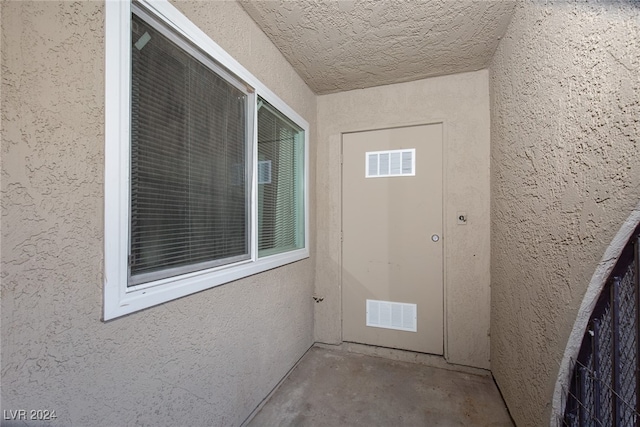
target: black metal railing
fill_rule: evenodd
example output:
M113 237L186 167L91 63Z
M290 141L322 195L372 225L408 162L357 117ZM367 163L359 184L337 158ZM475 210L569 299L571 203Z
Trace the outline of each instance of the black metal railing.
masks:
M599 297L588 324L577 359L574 366L561 425L574 426L640 427L640 415L638 411L640 407L640 341L639 337L640 315L639 269L640 225L634 232L625 247Z

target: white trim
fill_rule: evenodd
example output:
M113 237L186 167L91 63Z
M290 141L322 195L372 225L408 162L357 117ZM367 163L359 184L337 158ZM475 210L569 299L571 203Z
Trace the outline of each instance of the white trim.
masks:
M130 43L130 24L131 4L127 1L112 1L105 3L105 189L104 222L105 226L104 245L104 320L117 316L111 308L119 305L125 294L127 278L128 232L128 193L121 189L129 189L129 151L128 146L129 130L130 76L130 55L122 55L123 50L128 51ZM127 141L127 146L124 150L122 141Z
M167 279L147 284L142 287L138 287L133 291L126 293L118 302L117 306L105 307L104 320L109 320L185 296L268 270L309 257L308 250L302 249L300 250L277 255L252 262L246 261L240 265L228 266L224 268L207 270L184 275L177 279ZM126 280L123 285L126 287Z
M570 378L573 370L573 363L577 358L585 331L596 303L604 286L629 239L640 222L640 203L638 203L607 248L603 256L598 264L587 288L566 346L557 377L553 396L550 425L560 427L568 392Z
M302 249L257 259L256 196L256 152L252 158L250 213L251 217L251 260L182 275L176 278L167 278L127 288L127 271L129 212L130 94L130 40L131 2L126 0L107 0L105 15L105 192L104 221L105 225L104 246L104 305L103 320L108 320L258 273L309 257L309 123L299 115L183 15L166 0L140 0L139 4L157 18L201 49L247 85L247 90L254 93L253 102L260 96L304 130L304 177L305 241ZM254 121L251 152L257 150L257 108L252 107L251 115Z

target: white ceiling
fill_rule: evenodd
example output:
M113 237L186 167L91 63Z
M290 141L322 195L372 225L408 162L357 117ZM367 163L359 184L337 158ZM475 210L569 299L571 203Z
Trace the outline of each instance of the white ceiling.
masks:
M481 69L487 66L510 21L516 4L515 0L488 1L452 0L359 0L351 1L307 0L281 0L269 1L239 0L245 10L278 48L315 93L323 94L414 80L430 77Z

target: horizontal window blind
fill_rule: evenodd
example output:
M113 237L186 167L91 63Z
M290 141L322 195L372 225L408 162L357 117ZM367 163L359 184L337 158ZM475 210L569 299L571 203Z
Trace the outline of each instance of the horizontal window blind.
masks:
M149 281L249 258L249 206L247 150L247 95L140 18L134 14L132 18L131 165L130 286Z
M300 248L304 246L304 142L304 131L298 127L266 102L261 99L261 107L258 112L258 164L269 165L270 180L259 180L258 197L258 255L262 257Z

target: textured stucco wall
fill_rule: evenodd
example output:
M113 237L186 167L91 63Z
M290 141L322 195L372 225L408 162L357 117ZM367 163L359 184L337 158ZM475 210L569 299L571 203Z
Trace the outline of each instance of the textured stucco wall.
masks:
M104 426L139 425L238 425L246 418L313 342L313 258L174 301L106 323L100 321L102 307L104 115L104 4L100 2L2 2L2 290L1 313L2 409L55 409L58 418L52 425ZM176 5L233 56L311 123L312 145L310 164L314 166L315 96L236 2L195 2Z
M640 198L640 9L637 3L620 1L595 4L539 2L520 4L491 64L492 200L492 259L491 368L518 426L535 426L548 424L554 384L566 343L588 284L605 250Z
M438 122L444 122L444 214L445 304L446 352L449 362L483 368L489 368L489 315L490 311L489 268L490 237L489 228L489 100L488 71L480 71L320 96L318 101L317 230L316 294L324 297L324 301L316 305L315 336L317 341L334 344L341 342L341 245L340 241L341 219L341 174L340 157L342 132ZM465 211L469 219L467 225L456 225L457 211Z

